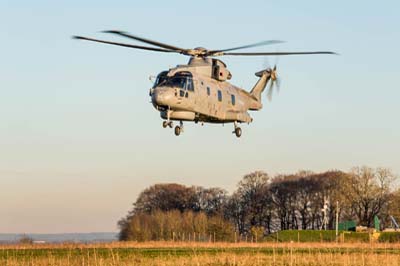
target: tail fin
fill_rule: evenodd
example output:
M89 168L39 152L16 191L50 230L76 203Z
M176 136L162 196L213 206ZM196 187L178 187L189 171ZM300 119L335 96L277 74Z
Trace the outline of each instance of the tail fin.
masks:
M257 101L261 103L261 95L265 88L268 82L271 78L271 69L264 69L254 74L259 77L261 77L260 78L254 86L250 92L250 93Z

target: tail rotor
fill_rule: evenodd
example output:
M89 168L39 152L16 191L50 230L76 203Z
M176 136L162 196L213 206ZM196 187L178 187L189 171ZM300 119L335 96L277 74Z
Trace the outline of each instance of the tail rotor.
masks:
M276 65L271 69L270 67L267 71L270 75L270 82L267 93L268 100L271 101L273 96L274 90L278 93L279 93L281 84L281 79L278 77L277 72L277 67Z

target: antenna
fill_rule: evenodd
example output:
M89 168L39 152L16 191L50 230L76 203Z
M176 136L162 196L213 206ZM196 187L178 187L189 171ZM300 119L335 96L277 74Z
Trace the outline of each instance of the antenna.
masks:
M323 219L321 227L321 231L322 229L327 230L328 222L328 218L327 213L329 206L329 202L328 198L324 196L324 204L322 209L321 210L323 215Z
M336 204L336 237L338 237L339 233L338 234L339 220L339 201L337 201Z

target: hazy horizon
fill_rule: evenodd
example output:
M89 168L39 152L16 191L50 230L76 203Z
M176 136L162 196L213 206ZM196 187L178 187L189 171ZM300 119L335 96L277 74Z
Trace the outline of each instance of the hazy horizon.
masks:
M2 46L0 71L0 189L0 232L58 233L65 232L108 232L117 230L117 221L128 213L140 191L155 183L176 183L224 188L231 192L243 175L259 169L271 174L296 172L302 168L318 172L333 169L347 171L354 166L387 167L400 174L400 126L398 122L400 91L397 84L400 67L397 61L400 41L398 12L400 4L394 0L378 5L370 0L358 3L344 1L334 2L303 1L299 3L254 1L234 5L229 1L203 1L199 4L180 1L149 1L137 3L118 1L111 3L73 0L61 3L46 1L4 1L0 3L0 39ZM185 124L185 133L177 138L171 129L162 129L160 115L149 102L148 90L151 86L148 77L178 64L185 64L189 58L179 55L162 54L72 40L72 34L139 44L98 32L111 29L123 30L145 37L174 45L191 48L201 46L213 49L233 47L270 39L285 40L284 44L262 47L245 51L285 51L330 50L338 52L339 56L326 55L281 57L278 62L278 74L282 79L281 91L270 103L263 94L264 109L250 114L254 119L252 124L242 126L243 135L239 140L231 133L233 126ZM233 76L231 82L248 90L258 81L254 74L265 66L264 58L222 57ZM272 65L276 58L268 58Z

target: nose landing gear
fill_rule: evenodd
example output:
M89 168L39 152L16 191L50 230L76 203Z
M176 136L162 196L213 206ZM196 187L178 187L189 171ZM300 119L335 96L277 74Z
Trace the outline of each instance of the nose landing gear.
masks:
M164 129L165 128L168 126L171 128L173 127L173 123L170 119L170 117L171 111L169 110L167 110L167 120L163 121L162 125Z
M183 133L184 130L183 123L181 120L178 126L177 124L174 129L174 132L176 136L178 136L182 133ZM172 128L173 126L173 122L171 121L166 120L162 122L163 129L164 128L168 128L166 127Z
M171 121L163 121L162 125L164 129L165 128L168 126L171 128L173 127L173 122Z

